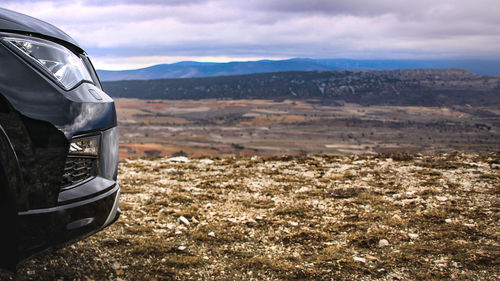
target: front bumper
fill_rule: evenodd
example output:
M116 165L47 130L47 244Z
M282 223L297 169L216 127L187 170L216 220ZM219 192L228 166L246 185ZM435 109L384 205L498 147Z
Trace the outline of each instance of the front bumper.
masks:
M32 198L26 202L22 201L18 207L28 204L28 208L19 210L17 219L18 231L18 258L21 260L49 247L64 244L81 239L98 231L109 225L117 219L121 212L118 205L120 191L120 187L117 181L118 149L118 131L116 126L105 130L95 130L90 133L100 138L98 156L91 161L82 163L92 163L92 172L84 174L88 177L70 185L61 185L62 182L67 183L58 172L59 185L51 188L51 193L46 192L43 200L39 199L42 194L39 189L28 189L26 185L24 192L28 196L19 196L18 200L22 198ZM71 155L67 151L64 155L66 166L83 156ZM62 164L62 155L52 158L52 162L58 161ZM74 169L76 173L86 167L78 166ZM62 174L67 175L69 171L65 168ZM51 169L46 173L55 173ZM81 138L77 133L76 139ZM31 196L38 193L37 197Z
M117 182L105 190L105 192L88 199L51 208L31 210L24 212L18 213L19 233L19 246L20 260L51 246L63 244L81 239L98 231L108 226L118 219L121 213L118 203L120 192L120 187Z

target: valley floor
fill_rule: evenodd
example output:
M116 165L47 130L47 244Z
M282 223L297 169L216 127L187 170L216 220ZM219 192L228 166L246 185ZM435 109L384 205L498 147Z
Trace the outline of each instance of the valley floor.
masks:
M324 101L306 100L156 100L116 99L120 135L120 155L121 159L130 157L186 155L192 157L230 155L272 155L310 153L315 154L372 154L397 152L430 153L444 153L456 151L479 153L500 151L500 110L496 107L476 107L466 106L444 107L400 106L364 106L353 104L334 105Z

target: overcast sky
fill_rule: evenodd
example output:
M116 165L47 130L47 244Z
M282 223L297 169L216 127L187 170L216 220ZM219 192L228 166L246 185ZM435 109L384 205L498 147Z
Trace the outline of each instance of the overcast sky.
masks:
M92 57L97 69L127 69L185 60L206 61L220 61L291 58L296 57L321 58L471 58L500 59L500 0L283 0L116 0L100 1L96 0L78 1L53 0L46 1L0 0L0 6L33 16L58 26L75 39Z

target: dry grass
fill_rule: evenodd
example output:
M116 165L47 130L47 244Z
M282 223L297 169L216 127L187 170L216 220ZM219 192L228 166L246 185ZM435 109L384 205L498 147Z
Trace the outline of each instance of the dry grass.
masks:
M373 156L331 156L311 155L260 157L231 157L207 159L192 159L187 163L171 163L164 158L126 160L120 163L120 181L123 187L122 206L124 213L119 221L104 231L64 249L51 251L23 263L19 268L18 280L87 280L286 280L295 279L330 280L499 280L500 258L499 191L500 183L499 154L460 154L421 155L401 153ZM191 222L187 226L179 221L181 215ZM14 277L5 273L0 276L6 279Z

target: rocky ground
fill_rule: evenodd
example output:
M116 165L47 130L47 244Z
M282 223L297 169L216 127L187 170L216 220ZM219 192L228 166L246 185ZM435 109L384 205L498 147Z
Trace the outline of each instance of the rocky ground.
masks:
M380 156L335 156L307 155L274 157L191 159L183 158L131 159L120 162L120 180L123 190L121 205L124 212L120 220L106 230L66 248L47 252L21 264L17 276L2 273L3 279L36 280L162 280L166 279L193 280L272 280L280 279L409 280L421 279L500 280L500 154L448 154L427 156L404 154Z

